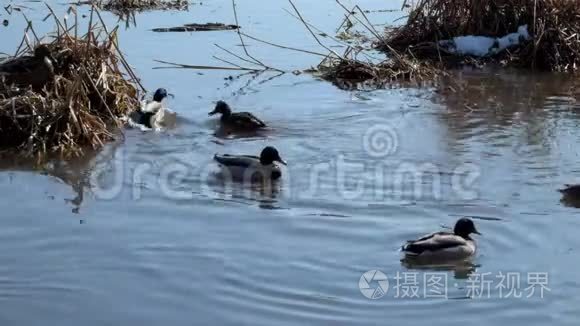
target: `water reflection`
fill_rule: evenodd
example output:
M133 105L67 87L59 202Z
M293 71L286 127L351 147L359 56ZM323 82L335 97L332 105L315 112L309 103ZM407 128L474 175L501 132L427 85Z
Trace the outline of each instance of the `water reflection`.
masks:
M481 70L466 69L450 72L449 76L442 79L442 83L437 93L442 96L434 96L445 103L450 111L461 109L461 111L471 112L476 108L490 107L509 113L527 109L532 110L542 108L553 102L568 103L575 102L575 98L580 94L576 89L580 82L572 76L567 74L555 74L499 70L489 68Z
M136 12L134 11L128 11L124 12L120 11L118 12L114 12L112 13L118 17L117 24L123 23L125 27L126 30L131 28L133 27L137 28Z
M543 144L551 129L547 119L550 115L550 111L544 110L548 107L560 109L569 109L573 107L579 94L577 90L580 82L575 78L569 75L499 71L491 69L481 70L465 70L452 72L449 77L443 78L441 86L433 97L434 102L444 104L445 108L442 114L445 123L458 139L473 134L474 129L483 127L493 130L511 126L515 123L525 124L526 128L521 138L522 143L530 145Z
M224 89L234 89L231 95L232 97L241 96L253 93L258 93L261 87L270 82L286 74L286 72L281 72L269 70L260 70L258 71L253 71L239 74L235 76L231 75L225 78Z
M450 261L437 263L433 262L418 261L411 258L405 258L401 259L401 265L405 268L409 270L428 271L434 271L438 272L445 271L450 271L454 272L455 279L468 279L470 275L476 272L480 265L475 264L470 260Z
M279 209L278 203L282 193L282 181L278 180L263 180L248 182L231 178L231 175L224 175L223 171L214 172L212 179L208 180L208 184L218 200L232 201L246 204L249 203L257 203L259 208L266 209Z
M72 206L71 212L78 214L85 198L85 191L90 190L90 169L94 164L95 159L100 152L90 149L85 149L83 156L66 160L55 158L50 158L46 163L40 164L32 158L25 158L14 156L3 156L0 160L0 171L17 171L37 173L55 178L70 186L75 195L73 198L66 198L64 201Z
M561 153L556 142L560 128L560 121L563 116L575 119L580 117L574 109L577 105L579 80L568 75L503 71L501 73L492 69L479 71L467 70L453 72L449 78L444 78L440 88L433 96L432 101L444 105L435 113L445 130L444 142L448 144L447 149L455 155L470 155L476 153L488 158L492 158L507 155L522 163L525 168L538 170L546 180L554 177L553 167L558 163L557 156ZM529 179L528 183L535 186L539 183L538 179ZM474 146L486 143L490 146Z
M216 130L214 134L215 137L223 139L231 139L254 138L263 138L267 137L268 129L258 130L246 131L242 131L238 129L225 126L219 125Z

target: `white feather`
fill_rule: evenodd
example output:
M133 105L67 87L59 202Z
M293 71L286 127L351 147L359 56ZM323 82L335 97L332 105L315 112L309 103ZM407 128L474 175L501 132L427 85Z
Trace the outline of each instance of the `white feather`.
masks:
M177 118L177 114L173 111L164 107L158 109L156 114L152 116L150 121L151 125L154 129L159 130L175 126Z
M161 109L163 108L163 104L160 102L152 101L146 102L148 101L144 101L143 103L142 101L141 110L143 112L150 112L155 113Z

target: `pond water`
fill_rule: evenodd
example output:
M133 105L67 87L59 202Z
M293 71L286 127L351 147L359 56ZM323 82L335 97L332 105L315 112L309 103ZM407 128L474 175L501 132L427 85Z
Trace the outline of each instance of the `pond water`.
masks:
M4 325L180 325L203 324L228 325L374 325L386 323L448 325L508 323L519 325L576 325L580 316L580 285L577 275L580 220L577 209L561 202L558 187L578 180L579 111L577 81L562 75L489 70L455 72L439 92L429 87L347 92L307 74L241 76L235 71L172 69L154 69L157 60L196 65L225 65L211 57L215 56L240 63L213 44L244 54L236 32L154 33L151 28L210 22L234 23L230 0L215 0L191 5L188 12L156 11L136 15L136 26L120 27L119 44L149 91L162 86L175 95L167 104L181 116L178 127L162 134L128 129L123 139L74 163L57 162L39 172L22 162L2 162L0 177L0 205L6 209L0 219L0 324ZM406 240L453 224L461 216L472 216L483 236L478 237L479 251L471 266L425 269L402 265L398 248ZM287 12L293 9L287 1L238 1L239 22L244 33L285 45L324 53L303 25ZM212 175L216 167L212 162L213 153L257 153L266 145L275 145L289 164L281 180L270 189L222 183ZM251 111L270 124L272 129L259 136L229 139L215 137L216 121L206 115L221 98L240 110ZM247 50L266 64L287 71L315 66L321 58L248 41ZM307 21L332 36L345 13L334 1L295 1ZM0 20L9 19L9 26L0 26L0 52L13 52L20 42L25 23L18 11L9 16L3 11ZM378 30L404 13L372 11L400 8L400 1L384 2L367 0L354 2L367 10ZM372 269L385 273L390 284L385 294L374 299L367 298L359 288L361 276ZM28 7L22 11L35 22L38 34L52 29L42 2L13 2ZM66 4L53 2L55 10L64 15ZM117 18L105 12L106 20L113 26ZM433 283L438 277L445 287ZM369 286L385 285L374 281Z

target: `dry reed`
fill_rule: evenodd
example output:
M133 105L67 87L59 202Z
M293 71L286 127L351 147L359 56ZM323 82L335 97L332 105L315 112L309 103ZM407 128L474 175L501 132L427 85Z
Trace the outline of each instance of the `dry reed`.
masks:
M371 88L371 89L382 88L393 83L410 82L416 82L428 80L433 80L436 76L437 70L431 66L406 56L399 56L395 58L390 58L378 63L374 63L370 61L363 61L345 56L340 58L329 57L321 62L315 71L324 79L332 82L337 86L342 89Z
M533 39L522 44L514 50L505 52L485 59L501 61L506 64L553 71L577 71L580 58L580 3L576 0L418 0L412 7L406 24L390 31L386 40L378 46L387 53L393 48L399 51L408 52L419 58L437 61L452 56L437 46L438 41L464 35L477 35L499 37L516 31L519 26L527 24Z
M411 82L434 81L440 72L435 66L429 63L420 61L408 53L401 53L392 48L389 54L383 60L375 58L361 45L341 43L347 47L345 53L341 55L327 48L330 54L324 58L315 71L324 79L332 82L341 89L366 88L382 88L386 86ZM359 31L350 31L355 24L363 26L367 32L376 38L375 42L383 42L383 39L368 18L365 12L359 6L349 9L338 0L336 1L345 11L346 17L339 29L344 28L343 32L338 35L364 35L365 38L353 43L366 43L368 38ZM359 54L368 57L363 60L359 59ZM301 16L298 10L294 7L299 17ZM308 23L303 20L304 25L308 27ZM316 38L315 33L310 33Z
M26 156L33 156L41 160L48 155L55 154L63 157L80 156L83 152L83 148L100 148L104 143L113 139L120 130L121 122L120 118L139 105L138 90L134 83L137 79L117 49L116 40L116 29L108 33L102 21L98 25L92 21L101 15L93 8L87 34L77 37L78 26L66 29L53 12L52 14L58 26L58 33L47 46L53 59L54 72L42 86L18 85L1 85L0 90L0 150ZM33 52L32 46L28 46L19 57Z

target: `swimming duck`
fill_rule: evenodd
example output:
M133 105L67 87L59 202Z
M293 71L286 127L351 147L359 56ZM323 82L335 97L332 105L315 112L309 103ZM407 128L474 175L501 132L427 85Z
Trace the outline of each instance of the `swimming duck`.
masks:
M233 178L247 180L266 179L275 180L281 178L281 172L279 167L273 162L278 162L284 165L288 165L280 156L276 148L267 145L262 151L259 157L258 156L244 155L231 155L227 154L214 156L214 160L219 163L222 168L227 170Z
M559 189L558 191L560 192L565 196L572 198L580 199L580 185L578 184L565 184L563 189Z
M243 130L255 130L260 129L266 127L266 124L251 113L247 112L242 112L232 113L230 106L226 102L222 101L218 101L213 111L208 114L210 116L217 114L221 114L220 122L224 125L233 128Z
M467 218L461 218L456 223L452 233L448 232L438 232L427 235L416 240L408 241L401 249L405 254L406 258L411 259L442 260L462 260L470 257L476 253L476 243L469 235L473 233L480 235L471 219Z
M144 126L148 128L157 129L173 126L176 122L176 113L169 109L164 107L162 102L168 95L167 91L163 88L158 88L155 93L152 100L148 102L143 103L142 107L130 113L129 118L132 123Z
M31 86L35 89L40 89L51 80L54 75L54 64L55 60L52 56L51 52L47 45L41 44L35 48L33 56L24 56L8 60L4 62L0 63L0 80L3 80L4 84L9 85L13 84L20 87Z

